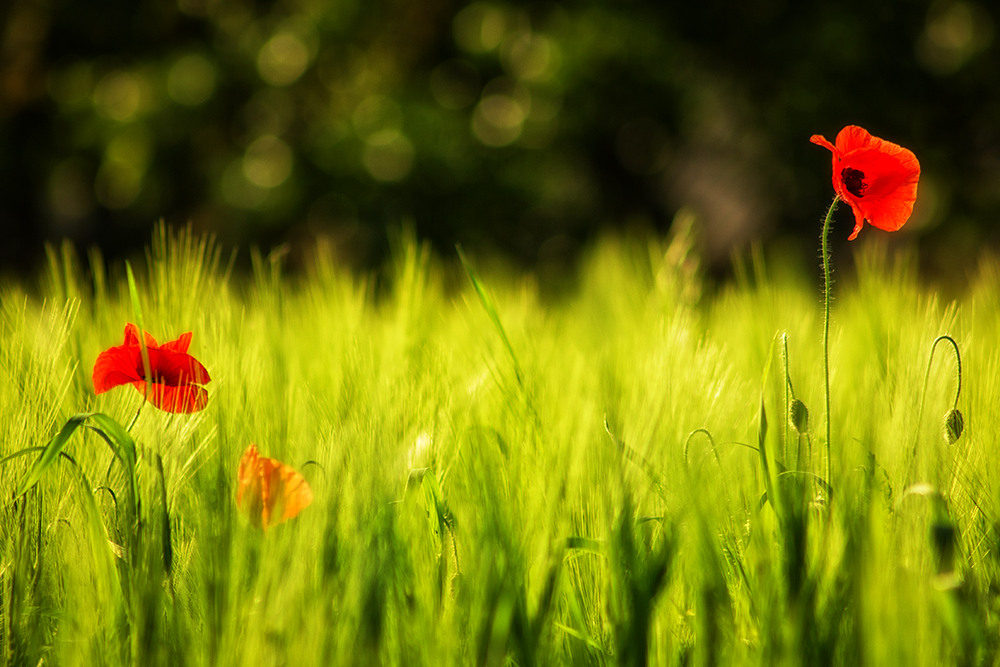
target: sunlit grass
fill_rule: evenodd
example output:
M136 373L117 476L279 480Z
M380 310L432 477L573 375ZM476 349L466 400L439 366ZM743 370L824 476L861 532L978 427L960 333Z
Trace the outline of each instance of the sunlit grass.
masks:
M96 431L80 427L34 488L14 497L39 451L75 413L98 411L128 425L142 399L128 386L95 397L89 376L98 353L120 342L123 325L135 319L123 268L55 251L39 294L18 284L3 287L0 345L2 445L0 451L0 648L3 664L427 664L943 664L996 660L1000 627L994 593L1000 581L996 406L1000 404L1000 267L986 261L956 303L945 302L917 277L912 261L869 246L859 251L856 273L838 276L831 329L832 476L825 480L820 296L818 280L751 257L726 286L705 286L688 238L601 241L583 258L574 290L552 292L529 276L484 269L490 258L440 258L404 235L384 273L358 277L339 268L330 249L318 248L304 275L283 276L280 256L255 255L251 275L233 273L229 254L205 239L162 231L136 272L145 327L162 341L193 331L192 353L212 372L206 411L173 416L146 405L131 433L138 451L138 521L128 512L127 471ZM305 474L316 498L298 517L263 534L235 509L236 468L249 442ZM949 346L940 345L927 372L931 344L946 333L961 349L963 433L953 445L945 439L943 417L955 400L957 361ZM791 423L786 405L794 397L808 407L808 425Z

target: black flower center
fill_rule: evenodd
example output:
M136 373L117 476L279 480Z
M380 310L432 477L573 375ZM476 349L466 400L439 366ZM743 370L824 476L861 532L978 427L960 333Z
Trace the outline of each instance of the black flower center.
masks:
M865 175L862 171L851 168L846 168L842 170L841 177L844 184L848 192L859 198L864 196L864 192L868 186L864 181Z

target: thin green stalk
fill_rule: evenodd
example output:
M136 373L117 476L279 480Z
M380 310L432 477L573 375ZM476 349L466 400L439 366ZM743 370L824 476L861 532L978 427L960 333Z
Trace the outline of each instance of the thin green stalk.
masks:
M828 245L829 230L834 211L841 200L838 194L833 200L824 221L821 237L821 247L824 275L824 315L823 338L823 360L825 415L826 447L826 483L831 485L831 472L832 471L830 385L829 358L830 295L832 282L830 266L830 255Z
M920 425L922 420L927 389L932 364L937 345L943 341L949 342L955 352L957 384L953 406L953 410L957 408L962 386L962 372L961 355L956 341L950 335L940 335L933 341L929 355L918 406L918 411L909 468L910 476L914 471L916 464L917 450L919 442Z
M147 401L145 394L143 400L132 419L125 430L130 433L138 419L143 407ZM148 386L148 379L147 381L147 388Z
M143 401L127 428L126 431L130 432L137 421L144 405L148 400L152 382L152 375L150 359L145 339L145 329L135 280L130 263L126 261L125 265L130 296L139 331L139 340L141 357L143 364L145 383L145 390L143 396Z
M787 332L782 332L780 337L781 341L781 352L784 375L783 394L783 411L784 417L782 427L782 458L786 465L789 465L788 460L787 444L788 438L788 425L790 417L789 410L790 400L789 393L789 389L791 382L789 374L788 347L788 337Z

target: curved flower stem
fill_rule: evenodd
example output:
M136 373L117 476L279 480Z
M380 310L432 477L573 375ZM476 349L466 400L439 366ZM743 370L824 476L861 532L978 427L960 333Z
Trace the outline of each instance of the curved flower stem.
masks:
M962 366L961 357L958 345L954 339L948 335L941 335L936 338L932 346L931 357L938 343L946 340L950 343L954 350L956 359L957 383L953 408L957 408L958 402L960 395L962 384ZM930 358L929 360L927 373L929 374L930 364ZM926 387L927 379L925 376L925 389Z
M689 457L688 455L690 443L693 437L698 434L703 434L708 440L712 450L715 459L721 471L721 460L719 456L715 441L711 433L705 428L696 428L687 435L683 449L683 454L685 465L689 465Z
M932 364L937 345L943 341L948 341L954 349L957 369L957 384L953 408L957 408L961 390L962 378L962 368L959 348L955 340L950 335L940 335L933 342L929 355L919 403L913 447L911 454L910 469L911 473L916 463L916 459L920 428L929 378Z
M825 417L826 445L826 481L827 485L832 485L831 474L832 467L831 460L831 419L830 396L829 349L830 301L831 284L830 255L828 245L828 238L830 225L834 211L841 200L838 194L833 200L825 217L821 237L821 248L824 276L824 314L823 337L823 361L824 383Z

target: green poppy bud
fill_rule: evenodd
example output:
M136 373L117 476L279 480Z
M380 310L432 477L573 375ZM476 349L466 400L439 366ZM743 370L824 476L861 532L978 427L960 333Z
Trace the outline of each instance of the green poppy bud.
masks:
M801 434L805 434L808 429L808 422L809 418L807 406L800 399L793 399L790 404L790 412L792 424L796 431Z
M946 439L949 444L953 444L959 439L963 432L964 428L964 419L962 414L957 408L953 408L946 413L944 417L944 434Z

